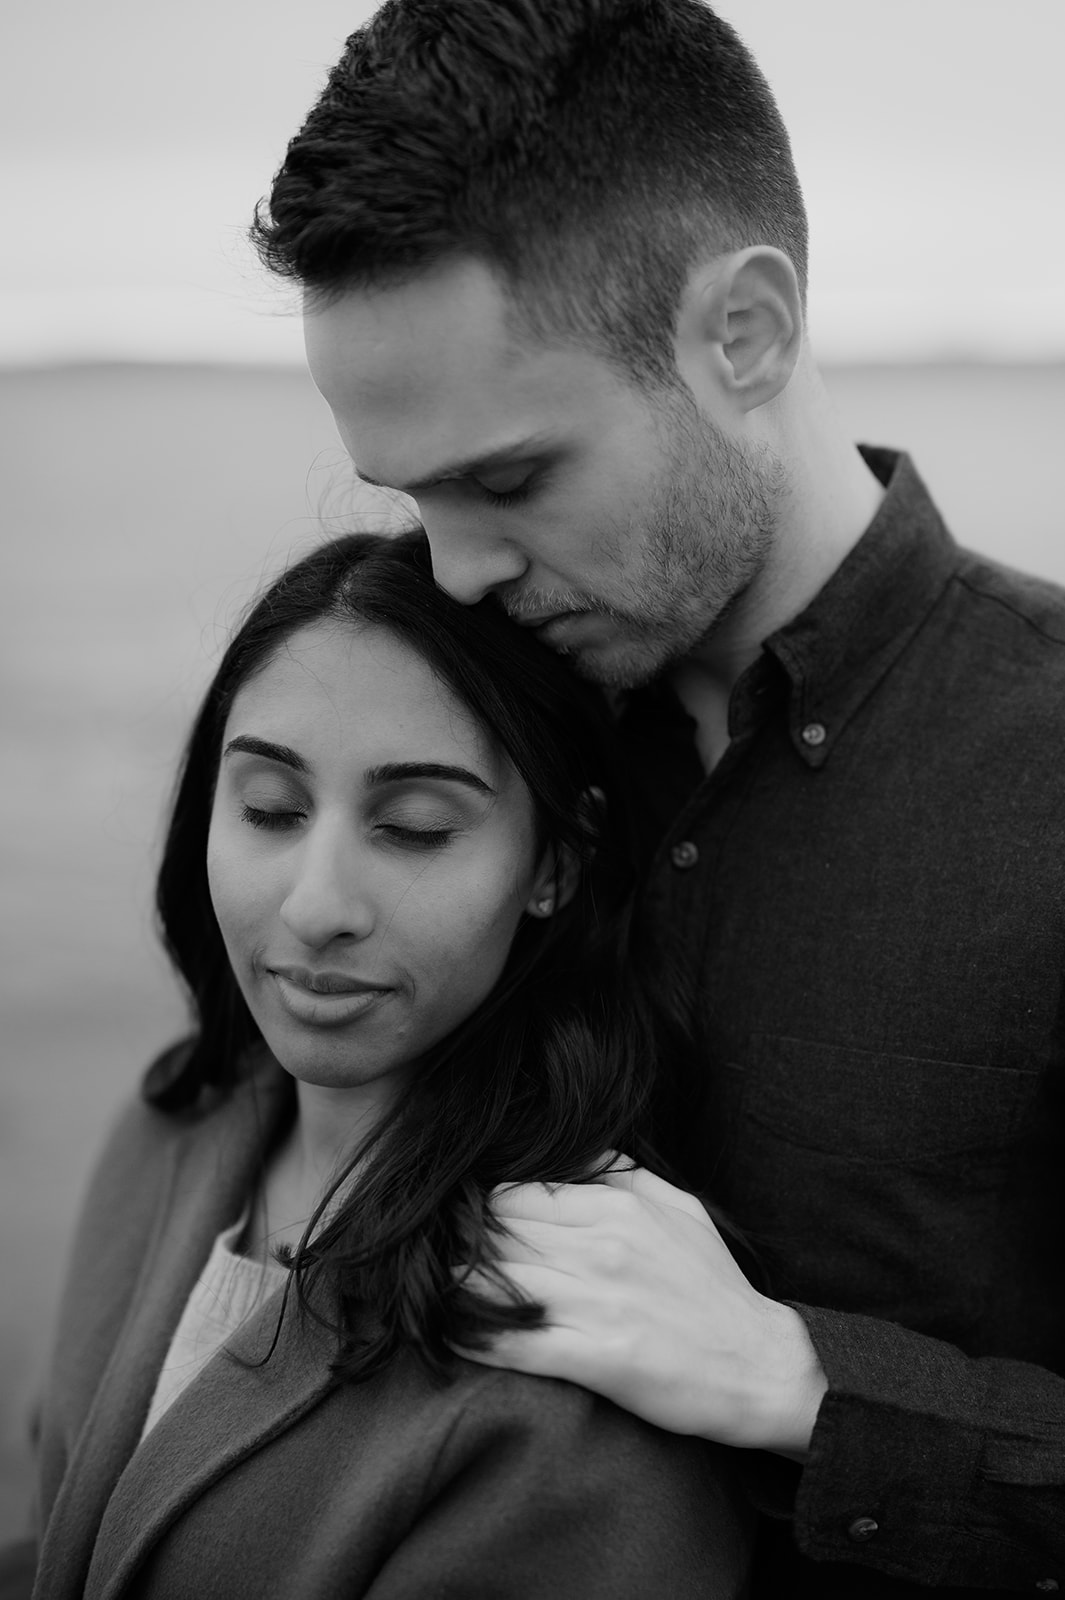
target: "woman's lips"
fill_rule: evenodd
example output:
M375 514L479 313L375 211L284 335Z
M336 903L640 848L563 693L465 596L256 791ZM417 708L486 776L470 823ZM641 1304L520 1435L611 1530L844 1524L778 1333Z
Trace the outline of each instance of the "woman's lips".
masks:
M344 994L363 993L368 991L379 992L384 986L361 980L354 975L338 971L323 970L318 972L295 965L286 965L268 969L276 975L286 979L295 985L319 994Z
M320 1026L339 1026L361 1016L393 992L388 988L371 984L346 974L329 972L313 973L303 968L268 968L283 1008L298 1022Z

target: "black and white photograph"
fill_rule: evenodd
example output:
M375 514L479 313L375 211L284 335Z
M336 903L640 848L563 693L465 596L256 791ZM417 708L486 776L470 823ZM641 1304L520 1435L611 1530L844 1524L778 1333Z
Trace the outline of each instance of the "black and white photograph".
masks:
M0 887L0 1600L871 1600L1059 1593L1065 1586L1065 550L1060 481L1065 412L1065 7L1049 0L383 0L19 4L0 21L0 155L7 225L0 265Z

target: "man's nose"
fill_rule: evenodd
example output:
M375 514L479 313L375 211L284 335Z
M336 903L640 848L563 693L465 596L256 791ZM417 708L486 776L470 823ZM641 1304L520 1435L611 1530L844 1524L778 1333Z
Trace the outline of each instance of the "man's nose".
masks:
M461 604L474 604L490 593L515 583L527 571L528 561L518 548L494 528L489 521L455 512L436 512L425 506L419 507L430 548L434 577L438 585Z
M338 828L321 825L311 831L292 861L292 875L280 911L281 920L304 946L318 950L339 939L365 939L373 932L378 916L367 864L355 841L341 837Z

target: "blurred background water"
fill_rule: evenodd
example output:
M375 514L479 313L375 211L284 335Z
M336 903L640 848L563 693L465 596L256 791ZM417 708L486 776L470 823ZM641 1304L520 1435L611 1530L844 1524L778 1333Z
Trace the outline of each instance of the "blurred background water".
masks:
M19 243L0 260L0 880L4 899L0 1018L0 1540L21 1527L32 1473L26 1439L77 1199L106 1125L151 1055L183 1026L182 1004L155 943L149 899L163 813L184 728L232 621L261 580L326 533L378 515L355 487L328 414L302 368L298 321L256 273L239 242L248 213L345 34L369 13L365 3L187 0L179 30L165 12L124 0L12 7L0 36L0 172ZM997 0L896 0L890 29L880 27L881 8L855 0L734 0L719 7L750 41L778 92L808 191L814 238L811 325L838 405L854 438L909 448L960 540L1065 584L1058 478L1065 409L1065 232L1060 195L1065 106L1056 83L1065 30L1060 0L1014 0L1007 30Z

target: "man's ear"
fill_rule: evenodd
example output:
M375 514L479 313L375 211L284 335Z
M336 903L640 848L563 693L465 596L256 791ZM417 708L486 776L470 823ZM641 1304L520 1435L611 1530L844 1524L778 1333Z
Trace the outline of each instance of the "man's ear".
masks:
M788 384L801 352L803 336L802 294L793 264L785 253L771 246L753 246L708 262L691 276L682 296L677 325L676 350L678 371L697 398L705 398L708 385L744 414L775 398Z
M583 869L580 857L571 847L562 844L549 847L540 866L526 909L529 914L543 918L552 915L569 903L577 892ZM579 808L579 820L588 840L586 857L594 853L595 843L601 832L601 816L606 800L601 789L592 787L582 795Z

